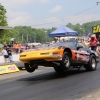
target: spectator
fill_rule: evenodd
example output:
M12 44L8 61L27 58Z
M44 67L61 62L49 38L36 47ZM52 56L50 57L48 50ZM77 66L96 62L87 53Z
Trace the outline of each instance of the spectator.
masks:
M100 43L99 43L96 49L97 54L100 56Z
M99 34L98 41L100 44L100 36Z
M20 53L24 51L25 48L23 44L20 44Z
M49 41L48 46L50 46L51 45Z
M11 41L10 43L11 47L13 47L14 41Z
M83 39L81 41L85 46L85 40Z
M90 40L90 44L91 50L95 50L96 51L97 44L98 42L97 38L93 35L92 35Z
M58 43L59 41L58 42L58 37L54 37L54 43Z
M7 48L7 44L5 44L4 47Z
M11 47L11 44L9 43L7 43L7 47Z
M35 47L35 45L32 45L33 50Z
M10 48L9 47L7 51L9 58L10 62L15 62L13 61L12 52Z
M65 37L64 39L63 37L62 42L66 42Z
M19 51L19 44L17 42L14 44L14 48L16 52L17 55Z
M29 46L27 44L25 50L29 49Z
M7 51L5 47L3 47L2 54L4 56L5 60L5 62L9 62L9 57Z

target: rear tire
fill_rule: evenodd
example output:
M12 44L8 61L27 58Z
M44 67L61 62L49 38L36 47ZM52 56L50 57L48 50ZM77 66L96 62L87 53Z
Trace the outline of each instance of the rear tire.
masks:
M28 70L26 71L31 73L35 71L35 69L39 66L35 63L25 63L24 66L25 64L25 69Z
M93 55L92 56L91 54L90 59L87 65L85 65L86 70L89 71L95 71L97 67L96 57Z

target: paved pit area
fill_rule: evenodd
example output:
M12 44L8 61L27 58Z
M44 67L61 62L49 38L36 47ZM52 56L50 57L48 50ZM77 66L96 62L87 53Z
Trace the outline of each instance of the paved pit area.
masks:
M100 100L100 90L95 90L94 92L87 95L79 99L74 99L77 100Z

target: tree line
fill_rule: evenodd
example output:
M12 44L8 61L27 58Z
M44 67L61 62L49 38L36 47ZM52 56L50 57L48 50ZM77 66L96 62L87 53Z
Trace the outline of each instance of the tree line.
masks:
M11 29L9 30L0 30L0 43L5 44L6 42L10 42L11 38L14 38L15 41L20 43L35 42L39 42L43 43L52 41L54 39L50 37L49 38L49 33L57 29L55 28L57 27L48 28L50 29L41 28L37 29L33 27L29 26L16 26ZM80 36L85 36L89 33L92 33L92 27L96 26L96 25L100 24L100 20L96 20L98 21L94 21L81 24L78 23L74 25L71 23L66 24L66 26L78 32ZM7 18L6 14L7 12L5 8L0 3L0 26L8 26Z

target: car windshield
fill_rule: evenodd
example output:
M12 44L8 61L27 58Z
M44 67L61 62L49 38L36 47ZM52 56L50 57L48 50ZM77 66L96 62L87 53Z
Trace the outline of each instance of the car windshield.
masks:
M76 43L77 42L58 42L60 43L56 43L49 46L50 47L55 47L62 46L75 47Z

